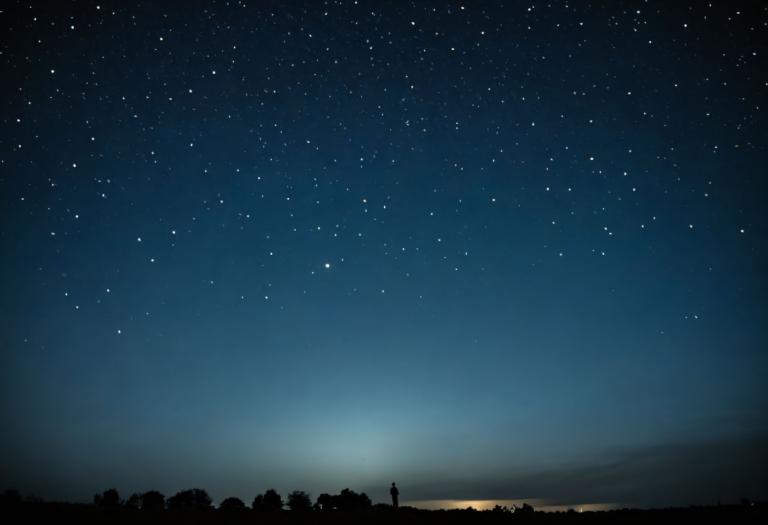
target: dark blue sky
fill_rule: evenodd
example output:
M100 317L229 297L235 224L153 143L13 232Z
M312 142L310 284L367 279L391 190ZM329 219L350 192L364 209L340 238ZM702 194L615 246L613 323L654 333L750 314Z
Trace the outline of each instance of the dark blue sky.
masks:
M383 501L390 481L397 479L403 500L536 498L563 504L603 502L631 505L710 503L768 496L768 319L766 198L768 78L768 11L762 2L413 2L26 2L8 2L0 12L0 287L0 484L51 499L83 500L113 485L123 492L204 487L218 500L231 494L247 500L269 487L331 493L348 486Z

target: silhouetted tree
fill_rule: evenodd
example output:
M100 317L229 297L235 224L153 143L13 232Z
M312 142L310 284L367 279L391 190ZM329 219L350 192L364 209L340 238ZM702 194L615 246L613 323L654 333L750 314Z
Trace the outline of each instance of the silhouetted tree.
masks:
M141 494L137 493L134 493L126 500L125 505L126 507L133 510L140 510L141 506L142 500Z
M369 497L364 493L359 494L345 487L339 495L320 494L315 505L315 509L325 511L358 511L372 508L372 503Z
M319 511L328 511L335 510L333 507L333 497L327 493L323 493L319 495L313 508Z
M161 493L154 490L145 492L142 496L141 509L147 511L159 511L164 510L165 506L165 496Z
M359 494L347 488L344 488L339 496L339 502L337 506L339 510L350 511L354 511L372 508L372 503L369 497L364 493Z
M126 507L131 509L151 511L156 511L163 510L165 506L165 496L157 491L149 491L144 493L135 493L131 495L125 503Z
M228 497L221 502L219 506L218 510L226 512L240 512L246 510L247 508L244 502L240 499L236 497Z
M119 493L116 489L112 488L105 491L101 494L94 495L94 504L100 507L107 508L114 508L120 506L121 502L120 500Z
M268 512L276 512L283 509L283 497L279 495L275 489L270 489L264 493L263 511Z
M179 492L168 499L168 510L200 511L210 510L212 501L206 491L202 489L190 489Z
M300 491L293 491L288 496L287 501L287 505L291 511L303 512L312 511L312 505L310 497L306 492Z
M283 506L283 501L280 495L273 489L269 489L262 495L260 494L255 497L252 506L253 510L259 512L273 512L282 510Z
M265 492L264 499L264 503L268 511L278 511L283 509L284 504L282 499L280 495L274 489L270 489Z

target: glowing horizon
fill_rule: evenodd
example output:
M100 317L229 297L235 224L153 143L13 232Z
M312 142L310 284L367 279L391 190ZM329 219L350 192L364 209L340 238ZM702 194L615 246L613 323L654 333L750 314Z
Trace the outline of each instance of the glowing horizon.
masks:
M525 503L533 506L535 510L549 512L564 512L571 509L580 512L615 510L623 506L616 503L604 503L598 502L575 504L562 504L549 500L532 498L534 499L448 499L414 500L402 502L401 506L410 506L421 509L430 510L454 510L472 508L476 510L490 510L497 506L511 508L520 508Z

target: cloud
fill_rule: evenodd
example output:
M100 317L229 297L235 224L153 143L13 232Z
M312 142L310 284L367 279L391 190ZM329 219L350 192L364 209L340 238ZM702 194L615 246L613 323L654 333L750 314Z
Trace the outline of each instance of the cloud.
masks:
M576 505L591 502L609 502L625 506L647 507L678 506L738 501L742 498L759 499L768 496L768 439L761 435L760 438L724 439L710 442L669 444L623 451L598 464L584 464L485 479L457 479L414 486L411 499L530 499L545 500L554 505Z

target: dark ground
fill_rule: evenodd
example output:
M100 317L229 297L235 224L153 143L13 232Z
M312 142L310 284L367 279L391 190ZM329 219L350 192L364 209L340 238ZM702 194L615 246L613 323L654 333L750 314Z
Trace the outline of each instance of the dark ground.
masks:
M768 522L768 504L719 505L715 506L643 510L626 509L600 512L516 513L501 510L491 511L458 510L444 511L431 511L403 508L395 512L390 509L373 509L361 512L314 512L300 513L288 511L269 513L258 513L250 510L230 512L216 510L192 512L168 511L150 512L122 508L110 509L84 504L27 502L0 509L0 523L40 523L44 524L67 523L89 524L93 523L156 524L198 523L203 524L325 524L329 525L366 523L381 524L480 524L521 523L554 524L627 523L764 523Z

